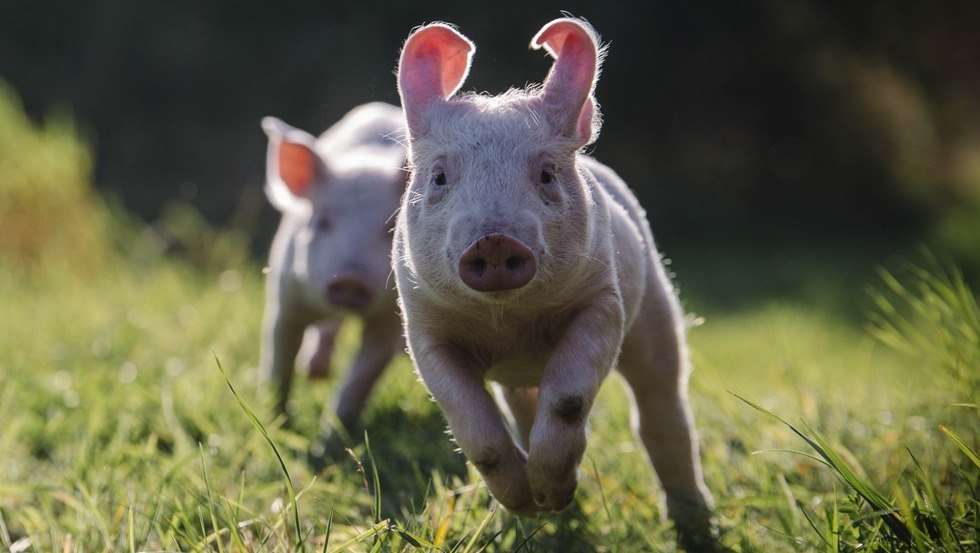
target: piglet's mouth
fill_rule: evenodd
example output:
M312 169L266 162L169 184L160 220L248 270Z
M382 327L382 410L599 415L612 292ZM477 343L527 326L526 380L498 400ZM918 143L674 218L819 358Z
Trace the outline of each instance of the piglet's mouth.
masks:
M519 289L529 283L535 275L537 263L533 252L518 239L503 233L492 233L479 238L469 245L459 258L458 271L460 278L467 287L479 292L496 292Z

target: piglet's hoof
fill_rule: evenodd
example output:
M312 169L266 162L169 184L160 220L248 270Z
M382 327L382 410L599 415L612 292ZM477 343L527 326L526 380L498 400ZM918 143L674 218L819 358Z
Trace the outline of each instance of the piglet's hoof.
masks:
M713 519L712 510L702 503L692 501L688 502L668 498L668 504L669 516L674 520L678 544L688 553L701 552L709 553L729 551L718 542L718 529Z
M335 433L330 433L319 438L313 443L308 453L308 463L311 469L315 473L321 473L328 465L338 463L343 461L349 457L347 451L347 443L339 436Z
M727 553L731 551L725 547L719 542L715 532L711 532L688 530L683 530L678 526L678 545L685 551L689 553Z

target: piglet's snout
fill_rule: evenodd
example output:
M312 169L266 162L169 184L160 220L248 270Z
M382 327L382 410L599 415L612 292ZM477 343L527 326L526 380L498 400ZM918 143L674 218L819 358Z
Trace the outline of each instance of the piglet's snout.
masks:
M531 250L517 239L505 234L496 233L481 237L471 244L460 257L458 271L462 280L468 287L481 292L489 292L516 289L526 285L536 273L536 260Z
M326 290L326 295L329 302L336 306L356 311L362 311L368 308L373 300L373 294L366 284L357 278L348 276L341 276L328 283Z

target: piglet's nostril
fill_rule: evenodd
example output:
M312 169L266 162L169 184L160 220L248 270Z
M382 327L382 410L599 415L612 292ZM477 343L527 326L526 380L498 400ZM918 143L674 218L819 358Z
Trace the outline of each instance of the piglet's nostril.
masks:
M501 233L495 233L481 238L472 243L462 254L459 261L459 274L464 284L477 291L486 292L507 290L519 288L527 284L533 277L536 271L536 262L532 251L517 239Z

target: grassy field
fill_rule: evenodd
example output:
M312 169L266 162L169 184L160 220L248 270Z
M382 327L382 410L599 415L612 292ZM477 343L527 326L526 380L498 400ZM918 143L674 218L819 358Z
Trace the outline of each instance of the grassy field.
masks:
M331 385L297 386L295 426L287 431L268 418L269 400L255 385L263 278L260 266L233 256L197 258L194 253L220 251L220 237L179 254L161 254L146 236L132 239L128 251L87 272L54 260L31 266L0 265L0 536L0 548L15 551L217 550L488 551L670 551L675 548L669 523L662 521L656 481L628 427L628 415L620 382L609 380L592 414L592 433L575 505L565 514L521 521L494 507L474 470L453 450L440 414L418 383L404 355L388 370L365 416L366 440L353 448L351 458L314 476L303 459ZM934 550L937 543L975 552L977 466L940 428L941 424L977 449L976 407L953 405L976 402L974 385L942 368L942 357L901 356L871 337L859 312L872 306L864 287L875 282L873 252L846 264L846 251L750 259L692 248L673 264L687 307L699 317L690 335L694 365L692 400L702 439L706 479L717 500L722 543L732 551L894 550L903 538L887 527L889 515L905 524L910 549ZM895 510L882 512L858 492L791 428L747 403L772 411L808 435L824 436L827 450L857 481L875 487ZM337 361L341 371L355 338L356 325L348 325ZM252 424L247 411L254 410L261 425Z
M111 212L90 192L91 157L68 120L55 118L38 128L23 115L10 91L0 90L0 551L30 551L673 551L674 535L662 516L658 485L628 427L627 402L617 379L608 381L591 415L592 433L574 506L562 514L526 521L496 508L474 470L454 451L441 416L401 355L383 378L365 416L365 433L348 458L311 475L304 458L333 383L296 386L294 423L289 430L270 417L270 396L255 385L263 280L261 265L249 260L246 236L210 229L191 208L174 206L151 228ZM691 314L692 401L702 440L706 480L716 499L721 544L731 551L977 551L977 391L980 372L980 326L975 298L954 277L951 282L902 270L904 286L874 273L879 262L898 270L902 265L879 245L760 249L759 244L740 247L669 246L685 306ZM354 347L356 322L342 332L336 364L341 373Z

